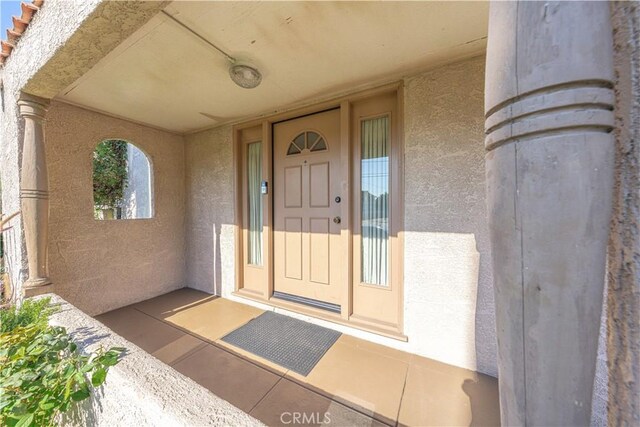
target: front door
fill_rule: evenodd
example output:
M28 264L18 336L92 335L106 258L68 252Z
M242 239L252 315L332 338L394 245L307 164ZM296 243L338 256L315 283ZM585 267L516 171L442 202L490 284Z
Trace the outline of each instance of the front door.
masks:
M278 123L273 126L274 149L273 153L274 171L274 286L275 296L339 311L345 278L342 270L346 260L342 259L344 253L340 236L341 226L340 210L341 192L340 110L336 109Z

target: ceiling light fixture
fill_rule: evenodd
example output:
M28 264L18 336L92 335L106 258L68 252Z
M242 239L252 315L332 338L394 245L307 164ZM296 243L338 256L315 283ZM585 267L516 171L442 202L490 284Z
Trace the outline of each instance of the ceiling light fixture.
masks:
M255 68L247 65L241 64L232 64L229 69L229 74L232 80L240 87L249 89L254 88L258 86L262 80L262 76L260 72Z
M237 62L237 59L228 54L179 20L174 16L163 10L162 13L168 17L184 29L194 35L221 54L230 62L229 71L230 79L240 87L249 89L257 87L262 82L262 75L258 69L249 65Z

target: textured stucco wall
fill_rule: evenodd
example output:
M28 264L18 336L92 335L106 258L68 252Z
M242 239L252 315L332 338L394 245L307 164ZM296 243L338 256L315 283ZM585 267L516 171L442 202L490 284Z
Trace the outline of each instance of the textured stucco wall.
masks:
M345 327L333 327L364 338L456 365L496 375L494 311L484 197L483 99L483 57L466 61L434 70L406 80L405 96L406 194L405 235L405 332L409 338L408 344ZM231 127L225 127L185 137L186 145L187 243L187 286L229 297L234 288L235 267L233 226L234 220L233 166Z
M89 314L94 315L158 295L184 286L185 268L184 217L184 144L181 137L54 101L48 113L45 127L50 196L49 269L55 292ZM93 219L92 154L96 145L101 141L110 138L124 139L135 144L149 156L153 168L154 188L154 217L149 219L98 221Z
M187 259L187 284L191 287L207 292L227 297L234 289L235 274L234 213L234 184L232 134L231 127L226 126L221 128L185 136L186 182L186 197L187 215L186 219Z
M616 180L614 209L611 238L609 244L608 264L607 321L609 330L607 351L609 371L608 386L608 421L610 425L640 425L640 8L636 2L611 2L612 20L614 31L614 65L616 73L615 87L616 97Z
M484 84L484 57L477 58L446 66L409 79L405 83L405 320L407 335L415 341L416 350L427 357L497 376L495 321L488 230L486 220L485 195L483 90Z
M2 212L11 213L20 209L19 192L21 152L24 127L23 121L19 118L17 102L21 90L54 53L73 33L81 23L95 8L99 1L93 0L76 4L72 2L62 2L54 7L47 6L42 8L42 13L37 13L14 51L0 72L0 79L2 83L2 108L0 123L2 131L0 138L0 181L2 185ZM5 234L6 263L16 294L18 293L22 283L27 278L26 251L24 244L21 220L19 218L12 221L12 230Z
M0 70L4 86L4 90L2 102L2 111L0 115L0 182L2 194L2 213L9 214L20 210L19 188L20 184L21 141L24 130L24 121L19 120L16 102L17 97L14 76L7 76ZM19 295L22 283L27 277L26 250L23 240L23 232L21 218L17 217L8 224L12 228L4 233L5 263L15 295Z
M133 144L129 143L127 146L127 185L124 191L123 204L123 217L131 219L152 217L153 198L152 196L153 184L152 186L153 178L152 173L153 169L145 153Z
M608 379L606 349L606 337L607 339L606 324L607 312L606 301L604 301L599 333L598 352L596 364L596 368L592 398L591 423L591 427L602 427L607 426L607 418L608 384L607 386Z
M51 302L59 306L60 310L52 316L51 324L65 327L83 352L93 351L101 346L105 348L122 347L126 349L126 353L118 364L110 368L105 383L91 394L92 396L70 411L60 421L59 425L70 426L259 426L263 424L160 361L56 295Z

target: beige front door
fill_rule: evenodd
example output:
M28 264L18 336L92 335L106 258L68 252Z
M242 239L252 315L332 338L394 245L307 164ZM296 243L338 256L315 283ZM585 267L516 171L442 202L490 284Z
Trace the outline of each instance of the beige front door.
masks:
M339 306L345 285L343 252L340 235L341 227L341 214L340 111L336 109L278 123L273 126L274 147L273 151L274 177L274 290L276 296L297 298L301 301L309 303L319 302Z

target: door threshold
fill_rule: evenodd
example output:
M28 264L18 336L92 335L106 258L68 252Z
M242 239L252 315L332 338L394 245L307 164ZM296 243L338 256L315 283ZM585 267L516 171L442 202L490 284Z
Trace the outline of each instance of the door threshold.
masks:
M341 307L339 304L335 304L304 297L281 292L275 291L273 293L273 298L305 305L315 308L339 314L341 313Z
M357 316L350 316L346 319L337 313L298 303L276 298L272 296L266 299L240 289L231 294L240 298L254 301L263 304L312 317L321 320L327 321L393 339L406 342L408 341L408 337L401 332L397 326L383 325L378 325L357 318Z

